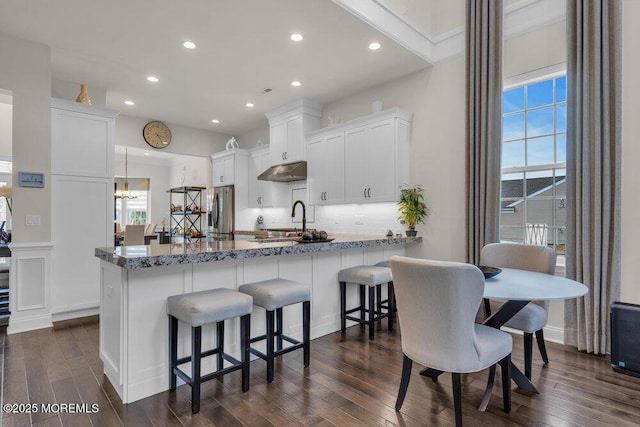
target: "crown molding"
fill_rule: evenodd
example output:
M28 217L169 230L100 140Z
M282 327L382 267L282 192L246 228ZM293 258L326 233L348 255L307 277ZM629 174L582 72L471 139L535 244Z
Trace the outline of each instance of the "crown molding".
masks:
M332 0L337 4L364 21L423 59L430 65L459 56L464 54L465 44L464 25L437 36L426 34L405 21L400 16L381 4L376 0ZM564 20L566 13L566 0L523 0L505 9L504 34L506 38L512 38L528 32L534 31L545 26Z

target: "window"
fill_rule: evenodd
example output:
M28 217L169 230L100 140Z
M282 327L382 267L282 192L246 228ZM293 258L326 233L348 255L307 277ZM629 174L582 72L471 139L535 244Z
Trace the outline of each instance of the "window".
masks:
M123 230L126 224L139 224L143 225L147 223L148 213L148 191L137 191L138 197L134 199L126 199L116 198L115 202L116 218L116 222L120 224Z
M567 109L566 94L566 73L562 71L531 79L521 80L505 87L503 94L503 123L500 234L501 241L507 241L551 246L556 249L559 255L564 255L566 227L566 113Z

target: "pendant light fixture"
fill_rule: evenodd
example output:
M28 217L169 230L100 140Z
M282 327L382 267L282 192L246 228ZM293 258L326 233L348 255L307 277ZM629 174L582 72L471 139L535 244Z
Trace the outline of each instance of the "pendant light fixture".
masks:
M114 194L114 198L127 199L134 199L138 197L138 192L130 192L128 186L128 155L127 148L125 148L125 171L124 190L116 190Z

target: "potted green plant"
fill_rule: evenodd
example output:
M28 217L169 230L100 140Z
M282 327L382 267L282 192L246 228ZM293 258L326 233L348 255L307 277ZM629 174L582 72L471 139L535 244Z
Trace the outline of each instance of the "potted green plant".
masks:
M404 222L407 228L406 232L407 236L415 236L418 231L414 229L418 223L424 223L424 218L426 218L429 213L429 211L424 200L423 189L421 185L415 186L407 186L401 189L401 193L400 200L397 202L399 215L398 219Z

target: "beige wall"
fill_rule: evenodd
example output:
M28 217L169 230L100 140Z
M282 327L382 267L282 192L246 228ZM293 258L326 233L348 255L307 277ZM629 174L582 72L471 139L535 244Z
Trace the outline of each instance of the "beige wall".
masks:
M211 154L225 149L224 148L226 143L230 137L229 135L175 125L167 123L172 133L172 143L167 147L162 149L162 153L172 153L207 157ZM151 120L122 114L117 117L116 121L115 144L130 147L136 147L141 149L156 150L148 145L144 140L142 134L142 128Z
M503 60L504 67L502 76L506 79L542 68L562 63L566 63L566 21L562 21L547 26L539 30L528 32L506 40L504 45Z
M268 145L270 142L268 120L265 118L263 125L251 131L236 137L238 143L241 148L246 149L250 149L255 148L258 140L261 140L264 145Z
M51 238L51 212L50 169L51 133L50 129L51 69L50 47L0 34L0 88L12 91L13 99L13 119L12 123L13 141L12 147L13 169L13 183L17 182L18 171L41 172L45 177L45 188L35 188L13 187L13 241L17 243L28 242L49 242ZM41 227L25 227L24 217L28 214L40 215Z
M622 135L623 144L622 149L622 278L621 301L640 304L640 249L638 244L640 240L640 229L638 222L640 207L640 194L638 187L640 180L640 145L638 141L640 133L640 121L637 116L640 111L640 53L640 27L637 22L640 17L640 2L633 0L624 0L623 5L624 10L623 19L623 69L622 92L623 96Z

